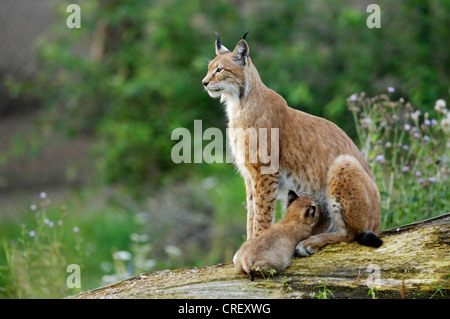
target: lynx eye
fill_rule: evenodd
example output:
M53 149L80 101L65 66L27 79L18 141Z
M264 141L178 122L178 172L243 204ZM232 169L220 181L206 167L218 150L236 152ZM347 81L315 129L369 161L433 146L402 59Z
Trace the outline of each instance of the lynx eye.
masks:
M219 73L223 71L225 69L221 68L218 67L215 72L215 73Z

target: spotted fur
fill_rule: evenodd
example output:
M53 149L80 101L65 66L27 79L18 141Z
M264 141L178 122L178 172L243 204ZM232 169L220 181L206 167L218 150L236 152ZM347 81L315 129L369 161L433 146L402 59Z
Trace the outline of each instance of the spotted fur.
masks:
M329 223L316 225L311 237L298 244L297 253L304 256L310 255L326 244L342 241L353 241L357 235L370 231L378 235L380 220L380 194L374 179L359 150L348 136L340 128L330 121L290 108L281 96L264 85L249 55L250 50L247 42L242 38L232 52L216 42L216 57L208 64L208 72L202 82L209 95L220 99L225 105L229 128L254 128L279 129L279 141L271 141L269 137L267 145L269 151L271 143L279 143L279 170L271 174L261 174L261 168L266 164L249 162L248 155L252 150L247 141L241 144L231 143L231 148L237 167L245 182L247 206L247 239L257 237L272 225L275 205L277 195L284 198L290 189L299 194L308 194L316 198L321 209L328 217ZM229 130L229 141L237 140L237 130ZM243 150L236 150L237 145L243 145ZM237 161L239 154L247 156Z

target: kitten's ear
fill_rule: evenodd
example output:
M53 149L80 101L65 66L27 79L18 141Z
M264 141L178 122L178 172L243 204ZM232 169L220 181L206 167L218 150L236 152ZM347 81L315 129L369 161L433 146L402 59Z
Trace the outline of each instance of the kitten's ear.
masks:
M238 42L233 52L233 61L234 61L241 65L245 65L247 60L249 57L249 47L247 43L244 39L243 39Z
M310 216L310 217L314 218L316 217L316 213L317 209L315 205L313 204L311 204L311 205L308 209L305 215L306 217Z
M221 44L219 35L216 31L217 40L215 42L215 47L216 55L219 55L225 53L230 52L225 46Z
M288 200L287 207L290 206L291 203L296 200L299 196L294 191L290 190L289 189L288 196Z

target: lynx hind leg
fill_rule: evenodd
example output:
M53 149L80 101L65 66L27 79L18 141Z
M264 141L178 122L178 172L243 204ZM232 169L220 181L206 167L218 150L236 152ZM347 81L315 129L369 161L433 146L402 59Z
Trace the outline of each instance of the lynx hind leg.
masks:
M366 231L372 231L376 234L379 234L380 217L380 196L378 188L375 182L364 169L355 157L347 155L340 155L334 162L330 168L327 179L327 195L332 204L330 208L334 210L341 204L340 210L343 220L351 238L348 240L353 240L355 236ZM338 206L333 207L333 202Z
M308 256L314 253L319 249L327 244L339 242L346 242L354 240L357 235L368 231L372 231L377 234L380 221L380 198L377 186L370 176L366 173L361 165L355 157L346 155L341 155L334 161L329 170L327 178L327 193L330 218L332 219L331 232L314 235L299 243L296 249L296 253L301 256Z

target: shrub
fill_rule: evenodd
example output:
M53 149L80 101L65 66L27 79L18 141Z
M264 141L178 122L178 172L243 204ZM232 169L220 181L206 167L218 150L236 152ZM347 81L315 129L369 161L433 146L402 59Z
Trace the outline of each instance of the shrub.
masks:
M70 274L65 271L68 265L72 263L73 259L68 263L67 259L69 249L73 256L82 256L81 243L78 227L71 227L66 224L67 213L65 207L61 207L58 214L49 214L47 208L50 202L45 192L41 192L41 203L31 205L30 210L32 215L30 224L21 224L20 235L13 240L3 242L3 247L6 259L6 265L1 270L3 278L0 283L1 288L0 295L10 298L55 298L67 296L70 291L66 284L66 277ZM77 258L75 262L80 263L81 260Z
M448 195L448 180L450 173L449 163L450 131L450 116L444 100L438 100L434 108L436 112L434 116L427 112L423 114L402 98L397 101L392 101L390 95L394 92L394 88L388 88L389 93L367 98L364 92L358 95L354 94L347 100L349 109L352 111L361 150L373 173L381 193L382 217L381 229L383 229L447 213L450 202Z

